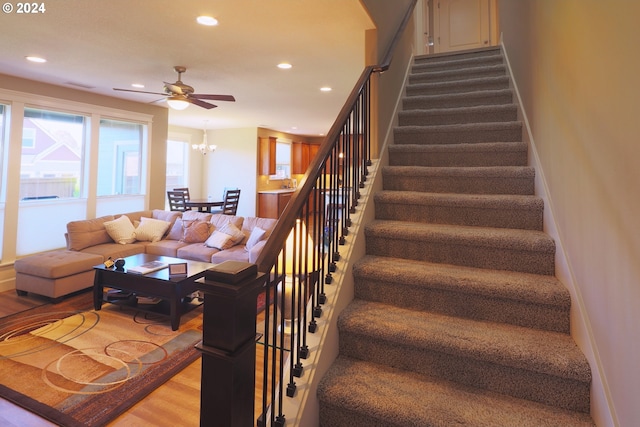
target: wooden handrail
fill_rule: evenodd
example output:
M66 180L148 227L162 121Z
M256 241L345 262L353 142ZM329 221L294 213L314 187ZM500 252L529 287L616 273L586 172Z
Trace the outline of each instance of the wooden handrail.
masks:
M395 49L400 40L409 21L413 13L417 0L412 0L410 7L406 11L398 31L395 34L387 51L380 64L374 67L374 72L382 72L386 71L389 67L391 63Z

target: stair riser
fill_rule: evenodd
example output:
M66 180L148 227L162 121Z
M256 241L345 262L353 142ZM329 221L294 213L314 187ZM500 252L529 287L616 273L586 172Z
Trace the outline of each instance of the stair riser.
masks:
M416 347L408 343L402 345L397 342L388 342L376 337L356 334L345 328L340 328L340 338L339 351L342 356L368 361L461 383L484 389L565 409L583 412L588 412L590 407L590 389L589 384L545 374L538 373L444 352L434 343L434 348Z
M458 71L454 70L450 72L443 71L437 72L428 72L412 71L409 77L408 82L410 85L424 83L446 82L457 81L472 78L497 77L506 76L506 67L502 66L498 67L488 67L472 68Z
M473 151L472 150L455 152L443 151L429 152L403 151L394 151L389 153L389 164L392 166L414 166L437 167L467 167L500 166L526 166L528 157L526 150L522 151L506 152L482 151Z
M364 300L389 304L404 308L434 312L448 315L513 325L569 334L570 323L569 310L560 307L517 300L502 298L498 296L492 297L462 292L456 292L438 289L436 283L433 287L404 285L397 282L387 281L366 275L359 275L355 274L355 298Z
M394 144L450 144L471 143L494 142L517 142L522 140L522 131L521 126L516 127L508 126L491 128L489 127L463 127L458 130L454 129L430 128L428 126L420 129L399 127L394 129Z
M412 176L385 174L384 179L384 190L409 191L444 193L481 194L499 194L530 195L534 195L534 183L533 179L528 177L518 178L511 178L507 181L502 177L492 177L472 176L462 177L440 176Z
M447 112L448 111L428 112L410 112L400 113L398 117L398 122L399 126L419 126L444 125L468 123L470 120L476 123L507 122L512 122L517 120L517 108L515 106L508 108L502 107L487 111L474 111L476 110Z
M449 206L442 204L418 204L391 202L376 199L375 206L376 219L387 220L393 220L428 223L503 228L536 230L542 231L543 212L541 208L533 209L513 209L498 206L484 207L473 207Z
M454 236L445 241L441 240L428 240L415 235L395 236L390 236L385 233L378 233L367 231L366 236L367 255L371 255L401 258L412 260L434 262L480 268L511 271L547 275L554 275L554 254L547 252L530 251L511 249L505 246L497 247L474 245L457 242Z
M453 108L464 107L469 107L487 105L498 105L511 104L513 101L513 93L510 91L500 91L496 92L481 92L473 94L462 94L454 96L444 96L432 97L428 96L420 97L404 97L402 101L403 106L403 110L407 111L415 109Z
M445 94L464 93L476 91L494 90L509 89L509 83L507 78L502 79L497 79L493 81L486 81L482 79L474 80L434 84L407 85L406 90L406 96L417 96L430 95Z

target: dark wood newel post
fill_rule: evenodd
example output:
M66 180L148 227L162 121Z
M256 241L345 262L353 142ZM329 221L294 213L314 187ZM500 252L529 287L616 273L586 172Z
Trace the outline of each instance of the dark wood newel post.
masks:
M197 280L197 288L204 293L203 330L203 341L196 346L202 354L200 427L216 426L225 427L251 427L255 426L254 407L256 343L256 302L258 293L266 281L265 273L258 273L256 265L244 262L226 261L207 271L204 278Z

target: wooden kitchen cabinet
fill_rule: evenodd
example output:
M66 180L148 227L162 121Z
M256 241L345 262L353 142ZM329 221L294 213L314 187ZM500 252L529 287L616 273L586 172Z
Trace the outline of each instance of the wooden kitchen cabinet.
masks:
M310 156L310 148L308 143L300 142L293 142L292 147L292 156L293 160L292 171L293 174L304 174L309 166Z
M292 174L305 174L311 162L315 157L319 148L319 144L315 144L300 142L293 142L292 147L292 157L293 159Z
M276 137L260 137L259 140L259 166L258 175L274 175L276 172Z
M258 216L264 218L273 218L277 219L281 215L292 196L293 192L280 192L276 193L259 193L258 198Z

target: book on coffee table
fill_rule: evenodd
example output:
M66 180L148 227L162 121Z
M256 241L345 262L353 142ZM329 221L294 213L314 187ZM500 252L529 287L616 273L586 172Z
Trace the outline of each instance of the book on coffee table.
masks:
M168 267L168 264L160 261L150 261L140 265L127 268L127 272L139 274L147 274L159 270L163 269Z

